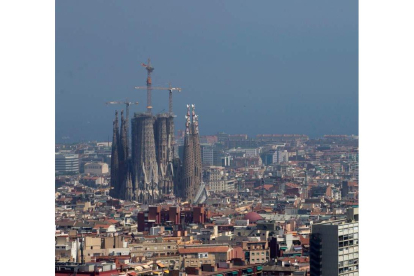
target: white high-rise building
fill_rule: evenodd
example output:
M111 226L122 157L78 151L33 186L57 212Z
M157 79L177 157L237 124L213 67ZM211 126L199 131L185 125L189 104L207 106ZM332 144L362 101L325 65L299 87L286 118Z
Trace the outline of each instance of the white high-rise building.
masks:
M75 174L79 173L79 155L77 154L66 154L56 153L55 156L55 171L59 174Z
M289 154L287 150L276 150L273 154L272 159L272 163L277 164L279 164L283 162L288 162L289 158Z
M310 276L334 276L336 275L359 276L359 233L358 212L358 208L347 209L348 219L329 221L312 225L310 240Z
M225 191L227 187L226 183L227 183L226 179L227 180L224 169L223 167L213 166L208 166L204 171L204 181L210 191L215 192Z
M245 153L245 156L248 157L254 157L259 155L259 149L255 148L251 148L253 149L244 149Z
M210 167L206 167L204 171L204 175L203 179L206 184L207 189L212 192L231 191L235 189L236 185L236 180L233 178L229 178L226 174L225 169L224 167L216 166L208 166Z

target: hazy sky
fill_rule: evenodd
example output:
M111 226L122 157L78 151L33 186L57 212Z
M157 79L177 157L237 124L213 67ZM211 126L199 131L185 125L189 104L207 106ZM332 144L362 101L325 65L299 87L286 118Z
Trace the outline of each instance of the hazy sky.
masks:
M60 143L65 135L71 138L67 142L85 140L107 140L112 134L112 122L115 110L121 110L125 106L105 106L106 101L129 99L141 103L131 107L131 113L145 110L147 93L143 90L135 90L134 86L145 86L146 71L140 64L150 57L154 67L153 86L167 86L170 81L174 87L183 87L183 92L174 97L174 111L177 115L176 129L184 129L184 118L187 103L194 103L199 117L201 134L213 134L222 131L233 134L240 133L255 135L259 133L302 134L317 137L327 134L358 134L358 0L336 1L329 0L239 1L81 1L56 1L56 141ZM154 113L168 110L168 91L154 91L152 104Z

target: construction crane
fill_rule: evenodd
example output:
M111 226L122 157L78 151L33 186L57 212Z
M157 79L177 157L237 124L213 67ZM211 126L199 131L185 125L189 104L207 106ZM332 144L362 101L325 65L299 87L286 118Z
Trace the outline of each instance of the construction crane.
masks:
M127 138L127 145L129 145L129 126L129 106L132 105L138 105L138 102L129 102L127 98L124 102L120 102L116 101L106 102L106 105L113 104L125 104L126 106L126 118Z
M126 106L126 119L128 122L129 118L129 106L132 105L138 105L138 102L129 102L127 98L125 102L120 102L116 101L106 102L106 105L113 104L125 104Z
M150 59L148 57L148 63L146 64L142 63L141 65L147 70L147 86L145 87L147 90L147 111L150 115L152 113L151 96L152 84L151 75L152 71L153 73L154 67L152 67L150 63Z
M172 92L175 91L181 92L181 88L172 88L170 83L169 88L159 87L152 87L152 82L151 75L152 71L153 73L154 67L152 67L150 63L150 59L148 59L148 63L146 64L142 63L141 65L147 70L147 86L145 87L134 87L137 89L146 89L147 91L147 113L150 114L152 113L152 106L151 91L154 90L169 90L169 114L173 116L172 109L172 103L173 105L172 98Z
M182 89L180 88L172 88L170 83L169 87L151 87L151 90L168 90L169 92L169 114L172 115L173 115L173 96L172 98L173 91L176 91L181 92ZM148 87L135 87L135 89L145 89Z

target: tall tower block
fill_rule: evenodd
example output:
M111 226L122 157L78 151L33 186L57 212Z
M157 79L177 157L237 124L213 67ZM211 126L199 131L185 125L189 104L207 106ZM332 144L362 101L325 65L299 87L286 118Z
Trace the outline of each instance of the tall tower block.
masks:
M158 184L159 186L158 167L155 148L154 131L154 118L152 115L139 113L135 113L134 117L131 121L132 125L132 165L134 173L135 199L145 204L151 204L157 201L159 197L159 191Z
M118 124L118 113L116 110L115 115L115 119L113 122L113 137L112 141L111 162L111 185L110 195L113 197L118 197L120 187L119 180L119 156L118 152L119 148L118 144L119 139Z
M202 173L201 152L199 140L198 127L198 117L195 113L195 107L196 106L192 105L190 110L190 105L187 105L186 126L186 131L184 139L184 150L183 163L180 176L181 180L180 190L182 191L180 195L184 201L189 201L190 203L194 203L197 194L200 188L202 180Z
M195 112L195 106L193 103L192 108L192 121L193 133L192 135L193 139L193 143L194 151L193 149L194 159L194 188L193 186L194 191L194 195L196 194L200 187L202 180L202 167L201 150L199 137L198 116Z
M118 169L119 175L118 174L119 182L119 186L118 197L122 199L126 198L125 197L126 187L126 183L128 171L128 147L127 142L128 144L127 133L127 124L123 114L123 111L121 111L121 124L118 145L118 161L119 171Z
M186 126L184 141L183 158L183 162L181 178L181 192L179 196L185 201L191 201L194 195L194 168L195 170L194 161L194 149L192 135L192 133L190 107L191 106L187 105Z
M158 166L160 183L159 184L159 189L161 194L168 193L168 191L165 186L165 179L167 170L168 158L168 141L167 120L168 114L158 114L154 125L155 137L156 154Z
M174 191L174 187L175 177L177 173L177 172L174 168L174 147L175 143L174 136L174 117L171 113L167 118L167 145L168 143L167 151L167 166L165 180L165 193L173 193Z

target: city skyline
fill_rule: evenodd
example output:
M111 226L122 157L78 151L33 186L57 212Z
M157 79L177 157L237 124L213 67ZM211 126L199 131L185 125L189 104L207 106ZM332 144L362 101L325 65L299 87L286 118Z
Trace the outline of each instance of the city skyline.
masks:
M359 202L358 69L358 2L334 3L328 1L305 3L301 1L269 2L265 10L258 4L230 0L213 4L186 2L161 3L143 2L87 2L80 6L75 2L56 3L55 221L55 275L60 276L81 272L91 275L98 271L106 275L210 276L317 275L359 276Z
M25 256L21 247L16 247L16 238L30 237L29 256L36 255L23 267L15 257L4 273L28 273L55 269L55 275L192 276L357 275L410 274L405 262L379 263L377 255L384 250L384 233L378 227L385 218L393 217L393 222L405 222L412 188L403 172L410 171L413 153L410 120L413 116L411 66L414 61L412 30L414 1L277 1L190 1L83 1L7 1L2 5L3 39L2 56L5 129L13 131L11 135L4 135L6 186L19 189L4 201L6 220L14 221L17 214L33 210L43 216L28 216L27 227L15 227L5 244L10 256ZM184 156L186 104L195 104L200 124L199 138L202 168L202 193L196 193L200 201L190 202L182 198L183 191L164 184L164 194L158 204L131 197L132 176L138 170L132 168L125 182L122 163L133 163L132 146L145 144L133 121L136 114L147 112L146 69L140 64L149 62L154 66L153 87L181 87L181 93L174 93L174 140L173 187L181 188ZM165 131L158 115L168 113L168 91L153 91L154 140L157 164L164 164ZM399 254L408 254L409 247L398 239L391 248ZM383 144L391 145L392 162L384 161ZM406 224L399 223L397 228L388 237L399 237ZM54 179L54 199L44 196ZM113 136L119 141L118 158L113 153ZM132 102L130 110L124 105L106 104L106 102ZM29 166L20 166L22 156L29 157ZM398 202L395 206L384 208L384 200ZM123 184L115 194L113 179ZM115 110L118 114L118 131L114 131ZM54 246L44 243L52 240L50 229L54 229ZM17 180L21 174L31 177L24 181ZM52 143L55 151L49 154Z
M150 57L154 63L153 86L167 86L170 82L174 86L183 88L182 93L175 95L174 109L178 126L184 125L185 104L192 101L197 107L203 127L201 135L213 134L222 131L232 134L243 133L253 136L260 133L305 134L312 138L320 137L326 134L358 134L358 37L357 2L345 3L327 3L318 7L305 3L306 8L295 10L296 3L272 3L269 8L257 22L247 18L253 4L237 5L231 2L221 4L214 20L202 15L213 11L213 7L201 4L191 6L192 10L170 3L168 9L159 9L158 3L130 3L130 9L110 3L103 3L97 7L90 3L84 3L81 10L75 3L58 2L56 9L56 142L74 142L92 140L106 141L112 132L112 117L115 110L121 111L125 106L106 106L104 102L128 99L139 102L139 106L131 106L131 114L144 111L146 106L145 91L135 90L134 86L145 86L146 71L139 65ZM153 104L155 113L168 109L168 95L162 91L154 91ZM180 20L166 20L169 10L180 16ZM92 8L102 12L90 16ZM192 27L191 23L196 15L200 16ZM139 9L139 16L132 16ZM227 27L222 31L221 24ZM192 47L187 46L190 40Z

